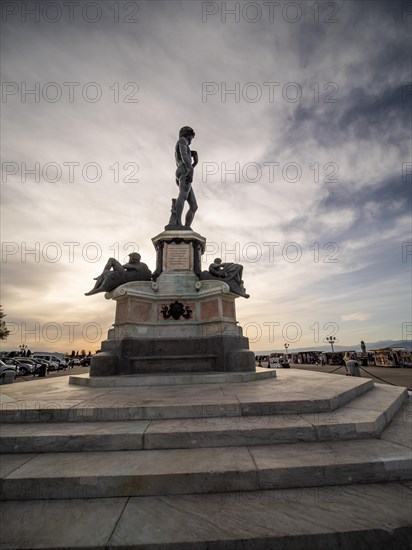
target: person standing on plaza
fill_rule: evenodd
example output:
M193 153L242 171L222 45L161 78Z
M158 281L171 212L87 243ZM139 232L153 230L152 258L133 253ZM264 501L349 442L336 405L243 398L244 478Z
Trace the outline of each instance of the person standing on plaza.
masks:
M344 356L345 367L347 376L354 376L359 377L361 376L359 368L359 365L355 353L349 354L347 351Z
M361 359L361 366L368 366L368 357L365 343L362 339L361 344L361 352L362 350Z

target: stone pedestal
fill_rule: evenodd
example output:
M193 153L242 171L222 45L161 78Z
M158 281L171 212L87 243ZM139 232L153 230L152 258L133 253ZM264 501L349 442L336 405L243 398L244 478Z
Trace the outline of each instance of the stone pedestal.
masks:
M102 352L92 358L90 376L105 376L156 373L209 372L244 372L255 370L254 354L248 348L248 339L243 336L242 331L236 320L235 301L239 296L230 291L229 285L220 280L199 280L201 265L201 255L204 251L206 239L193 231L175 231L165 231L152 239L157 255L157 265L153 281L142 281L127 283L106 294L106 298L116 300L116 313L114 326L109 331L107 340L102 343Z

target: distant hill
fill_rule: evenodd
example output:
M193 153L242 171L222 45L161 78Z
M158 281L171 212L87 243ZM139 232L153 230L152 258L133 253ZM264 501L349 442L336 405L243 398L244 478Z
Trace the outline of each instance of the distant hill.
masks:
M404 341L382 340L384 341L370 342L365 342L367 350L378 349L389 347L402 347L412 351L412 341ZM288 353L296 353L302 351L331 351L331 345L323 343L312 347L300 347L298 346L294 347L292 343L289 348ZM334 351L347 351L352 350L361 351L360 342L359 343L347 346L341 346L337 344L334 345ZM257 354L266 354L274 352L284 353L284 348L279 348L262 351L252 350Z

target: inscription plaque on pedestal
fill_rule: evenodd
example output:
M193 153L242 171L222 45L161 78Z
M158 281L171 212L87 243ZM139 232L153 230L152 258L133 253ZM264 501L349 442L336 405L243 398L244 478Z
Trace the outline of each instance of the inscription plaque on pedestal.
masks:
M166 247L166 265L168 271L189 270L190 268L190 244L178 244L168 243Z

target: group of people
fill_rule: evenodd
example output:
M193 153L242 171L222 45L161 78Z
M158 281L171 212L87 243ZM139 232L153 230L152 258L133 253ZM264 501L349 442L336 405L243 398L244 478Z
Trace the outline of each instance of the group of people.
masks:
M347 376L352 376L361 377L360 366L356 353L346 352L343 357L343 362ZM285 366L286 363L288 367L291 359L298 364L302 364L302 361L300 357L295 361L293 356L287 357L284 355L276 359L271 356L255 356L259 367L262 367L262 361L267 362L268 369L275 366ZM323 354L312 363L320 366L326 365L326 358ZM312 364L308 362L307 364Z

